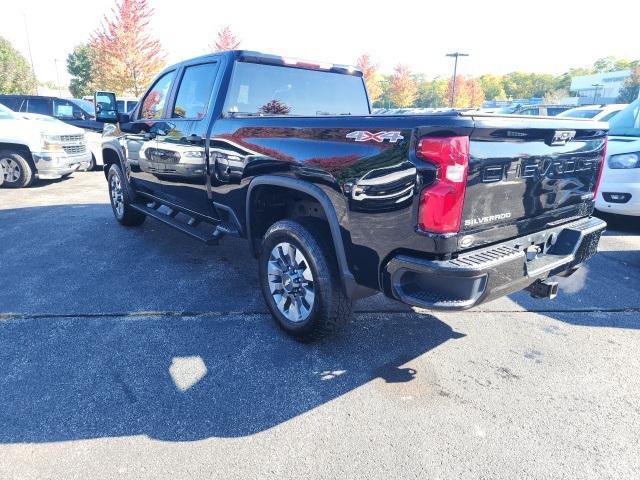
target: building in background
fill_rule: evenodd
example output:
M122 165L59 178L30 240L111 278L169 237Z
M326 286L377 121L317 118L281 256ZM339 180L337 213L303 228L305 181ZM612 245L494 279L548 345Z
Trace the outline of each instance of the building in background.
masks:
M580 105L617 103L617 98L625 80L632 75L632 70L621 70L619 71L607 72L581 76L576 76L572 78L570 91L578 97L578 104Z

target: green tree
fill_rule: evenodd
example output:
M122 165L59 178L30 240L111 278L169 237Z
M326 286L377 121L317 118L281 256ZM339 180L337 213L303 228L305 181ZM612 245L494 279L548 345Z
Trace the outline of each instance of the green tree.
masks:
M431 81L427 80L419 81L417 98L414 104L417 107L428 107L435 108L448 106L448 101L446 98L446 92L448 81L445 79L439 79L437 78Z
M25 94L36 93L37 89L37 82L34 74L26 59L4 38L0 36L0 93L11 94Z
M593 73L593 69L582 67L577 68L571 68L566 72L559 76L555 80L555 88L559 90L565 90L569 91L571 86L572 79L574 76L578 76L589 75Z
M93 93L94 87L93 57L94 53L92 49L89 45L84 44L75 47L72 53L67 56L67 70L71 77L69 90L74 97L80 98L86 95Z
M557 80L551 74L546 74L519 72L512 72L504 76L503 82L504 90L507 96L514 98L544 97L544 95L558 89Z
M630 103L638 98L639 98L640 88L640 67L635 67L633 73L630 77L626 79L619 93L617 100L620 103Z
M506 99L506 94L503 85L503 77L490 74L485 74L487 75L483 75L478 79L483 90L487 100L501 100Z
M631 69L635 67L640 66L640 61L638 60L619 59L613 56L608 56L596 60L593 65L593 73L600 73Z
M616 61L615 57L611 56L600 58L595 61L593 65L593 73L600 73L614 71L616 70Z

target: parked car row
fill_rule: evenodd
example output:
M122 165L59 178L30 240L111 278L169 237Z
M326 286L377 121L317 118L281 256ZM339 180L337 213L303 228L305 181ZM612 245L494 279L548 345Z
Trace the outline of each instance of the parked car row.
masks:
M35 114L51 117L68 124L83 129L87 146L91 154L91 161L81 163L78 170L83 171L92 170L96 167L105 165L102 158L102 132L104 124L96 120L93 99L89 101L85 98L79 99L31 95L0 95L0 104L17 113ZM122 113L132 110L137 104L137 100L129 98L118 99L118 108ZM7 182L7 186L12 182Z
M26 95L0 95L0 184L4 187L27 187L37 178L46 179L63 177L76 170L88 170L104 165L102 156L103 146L102 130L104 124L97 121L93 98L71 99ZM640 118L638 100L630 105L620 104L582 106L573 108L560 105L519 105L494 109L478 109L484 113L557 116L564 118L579 118L611 122L611 128L607 160L603 174L602 185L596 200L596 209L606 212L640 216ZM371 111L377 115L421 115L452 110L448 108L408 108L388 109L382 108ZM136 99L118 98L117 103L118 113L132 112L138 103Z
M88 147L85 133L82 129L67 124L49 116L31 113L17 113L0 104L0 164L3 187L15 188L26 187L32 184L35 179L56 179L69 175L81 167L87 168L92 160L92 154Z

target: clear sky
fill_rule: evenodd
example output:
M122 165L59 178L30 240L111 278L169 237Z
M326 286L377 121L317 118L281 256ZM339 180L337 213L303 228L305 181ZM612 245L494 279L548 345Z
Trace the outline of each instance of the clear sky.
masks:
M401 62L430 77L450 74L453 62L444 55L457 49L471 55L461 60L459 73L473 75L485 73L506 73L514 70L561 73L569 68L590 65L597 58L610 55L633 59L640 58L640 0L611 0L603 2L565 0L511 1L478 0L474 1L371 1L327 0L315 2L263 0L224 1L216 0L150 0L155 12L152 28L166 50L169 63L205 53L222 26L229 25L242 40L242 48L308 59L351 64L362 52L369 52L383 72L390 72L395 64ZM40 80L56 81L56 58L62 84L67 82L65 58L75 45L86 41L116 0L1 0L0 33L28 57L25 23L26 16L36 72Z

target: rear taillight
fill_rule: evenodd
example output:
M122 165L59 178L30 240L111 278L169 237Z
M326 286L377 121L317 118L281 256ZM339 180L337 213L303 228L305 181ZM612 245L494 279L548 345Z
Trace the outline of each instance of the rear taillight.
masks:
M598 174L597 179L595 186L594 194L593 198L595 199L597 196L601 181L603 172L605 168L606 158L607 145L608 141L608 137L605 137L602 160Z
M469 137L462 136L454 137L429 137L423 138L419 141L416 152L418 157L433 164L438 167L435 182L421 191L418 218L419 228L424 231L438 233L457 233L460 229L467 178L469 159Z

